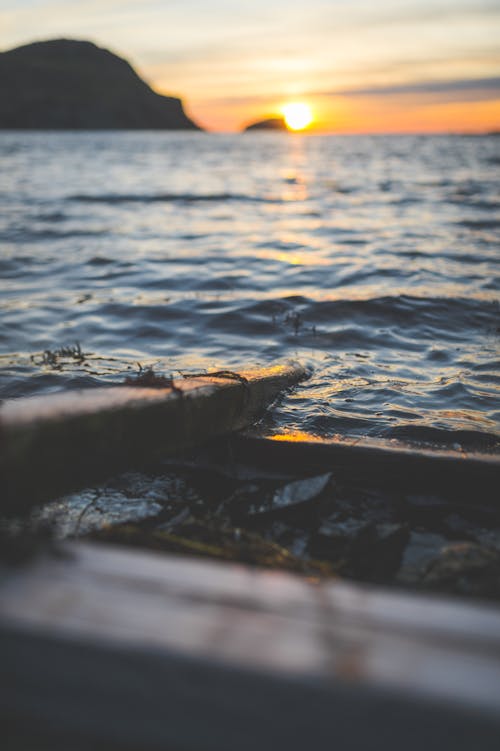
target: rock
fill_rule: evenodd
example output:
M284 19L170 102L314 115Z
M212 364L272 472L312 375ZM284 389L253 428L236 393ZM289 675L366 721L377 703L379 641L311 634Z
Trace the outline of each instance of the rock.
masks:
M492 528L486 528L470 522L457 514L451 514L445 518L446 526L454 536L460 535L461 538L474 541L484 547L495 549L500 552L500 528L496 527Z
M458 594L489 598L498 597L500 593L500 552L471 542L457 542L444 547L439 556L429 564L422 580L423 584L431 589L442 590Z
M412 531L409 536L409 540L403 555L400 568L396 578L398 582L406 584L415 584L419 582L430 561L436 557L448 541L444 536L433 533Z
M407 503L411 508L418 509L438 510L449 509L450 503L440 496L429 494L407 494L406 499Z
M244 132L259 130L284 131L288 131L284 118L278 117L274 117L252 123L244 128Z
M310 551L317 558L324 558L331 561L341 562L343 573L370 581L376 581L393 576L399 566L404 548L408 540L409 532L407 525L398 523L374 523L364 517L351 517L342 519L340 514L335 514L323 523L311 540Z
M127 61L89 42L64 39L37 42L0 53L0 129L183 129L196 130L200 127L185 115L181 99L161 95L152 90L137 74Z
M356 550L368 539L372 525L369 521L353 517L343 518L342 514L336 513L325 520L311 539L309 549L313 556L332 561L337 561L352 557Z
M370 533L356 561L356 573L371 581L379 581L393 576L399 568L404 550L409 538L409 530L407 524L393 523L374 524L370 529Z
M291 482L272 491L266 490L260 485L248 485L234 495L231 503L232 508L228 509L230 516L235 520L247 517L258 519L278 518L283 519L300 519L308 524L315 520L315 515L311 513L322 499L325 492L331 487L332 473L325 474Z
M405 511L407 519L417 526L421 525L433 528L442 519L443 515L449 513L450 507L449 501L442 497L437 495L427 494L407 494L405 497Z
M470 539L470 534L473 526L467 519L456 513L451 513L446 516L443 521L446 529L450 534L452 536Z
M276 490L271 500L271 509L276 510L303 503L307 503L316 498L326 489L332 477L330 472L325 474L292 482Z
M474 528L471 534L474 540L482 546L494 549L500 553L500 529L494 529Z
M37 526L41 524L48 524L53 529L55 537L62 539L68 537L78 537L109 526L130 522L138 522L145 519L158 516L162 511L162 505L153 500L139 497L131 497L113 488L101 488L87 490L60 499L45 506L38 512L33 513L31 523Z
M199 499L197 493L183 478L173 475L154 476L129 472L111 479L106 485L87 489L62 497L35 510L27 523L36 529L41 523L49 526L56 538L79 537L110 526L128 523L136 524L147 519L170 517L177 517L181 511L195 505Z

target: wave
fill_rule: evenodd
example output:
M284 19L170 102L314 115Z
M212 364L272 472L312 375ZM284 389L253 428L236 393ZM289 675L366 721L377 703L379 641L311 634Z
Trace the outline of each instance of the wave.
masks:
M109 235L109 230L105 229L97 230L82 230L78 229L72 230L61 230L45 229L41 230L20 228L8 229L0 233L0 242L30 243L57 240L65 240L75 238L98 237Z
M133 193L129 194L78 194L67 196L66 201L86 203L118 204L125 203L176 203L237 202L278 204L285 203L283 199L272 197L267 197L234 193L211 193L207 194L185 193L152 193L148 194Z
M422 259L434 263L443 259L458 263L471 264L488 263L492 265L496 265L500 263L500 259L491 255L480 254L479 252L470 253L464 252L450 252L440 251L439 254L435 254L431 251L426 251L412 250L406 251L397 249L392 253L396 258L401 257L413 259Z
M500 228L500 219L491 218L493 219L463 219L456 223L459 225L473 230L494 229Z
M349 299L314 301L304 297L296 296L285 298L288 303L288 307L300 310L301 314L318 323L329 322L341 323L348 322L366 323L371 326L391 324L422 328L429 324L441 329L461 330L488 324L498 319L499 305L494 301L487 301L474 298L421 297L405 295L377 297L357 300Z
M448 446L457 444L464 448L489 451L498 451L500 447L500 440L497 435L484 431L476 430L439 428L427 425L398 425L386 430L382 433L385 437L394 438L408 442L415 442L428 445Z

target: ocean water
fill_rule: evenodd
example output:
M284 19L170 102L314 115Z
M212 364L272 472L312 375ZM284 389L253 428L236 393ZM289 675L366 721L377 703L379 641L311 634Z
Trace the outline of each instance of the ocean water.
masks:
M375 436L425 444L500 449L499 284L500 196L500 138L493 136L475 137L443 136L316 137L277 133L231 135L136 132L92 132L38 133L4 132L0 134L0 386L2 398L121 382L125 375L144 367L169 375L211 368L230 369L294 358L308 366L312 377L273 406L260 427L264 432L303 431L317 435Z

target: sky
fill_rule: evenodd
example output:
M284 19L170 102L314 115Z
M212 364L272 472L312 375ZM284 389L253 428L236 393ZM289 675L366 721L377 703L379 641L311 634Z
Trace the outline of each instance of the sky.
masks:
M278 114L282 105L295 100L310 104L315 117L311 132L470 132L500 130L500 0L233 0L0 0L0 50L5 50L31 41L62 37L90 40L128 59L141 76L159 92L182 96L188 114L209 131L237 131L251 121Z

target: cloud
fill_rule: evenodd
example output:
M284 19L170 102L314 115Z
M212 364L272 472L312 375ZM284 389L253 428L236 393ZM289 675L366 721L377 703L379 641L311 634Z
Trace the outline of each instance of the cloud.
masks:
M409 95L438 95L446 99L454 98L458 101L466 100L480 100L496 98L500 98L500 76L467 79L420 81L408 83L373 86L317 92L317 95L326 96L361 97L395 97Z

